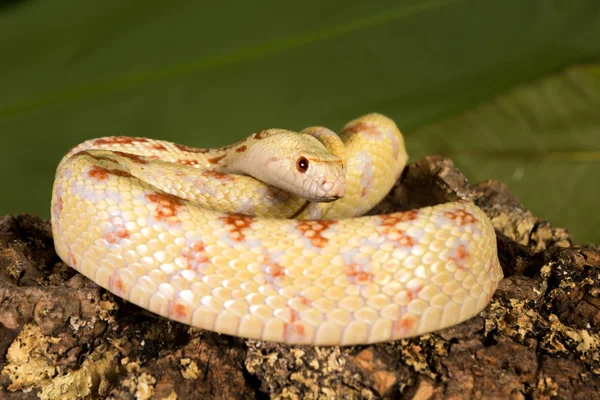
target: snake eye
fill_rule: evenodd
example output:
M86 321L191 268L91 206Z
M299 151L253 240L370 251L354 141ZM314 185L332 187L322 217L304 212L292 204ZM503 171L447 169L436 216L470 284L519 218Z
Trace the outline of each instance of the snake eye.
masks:
M299 157L301 158L298 158L296 165L297 170L302 173L304 173L308 170L309 164L308 160L304 157Z

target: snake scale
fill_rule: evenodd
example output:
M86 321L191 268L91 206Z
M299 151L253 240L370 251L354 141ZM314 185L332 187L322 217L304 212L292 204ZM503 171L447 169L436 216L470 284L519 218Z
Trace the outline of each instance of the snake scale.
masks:
M52 194L51 221L56 252L66 263L112 293L157 314L196 327L241 337L296 344L329 345L365 344L405 338L448 327L471 318L488 304L503 274L498 259L494 229L485 214L471 202L463 200L387 215L362 216L386 195L400 175L407 161L403 137L394 122L381 114L369 114L349 122L338 135L323 127L310 127L298 133L280 129L263 130L233 145L212 149L199 149L154 139L117 136L88 140L69 151L58 165Z

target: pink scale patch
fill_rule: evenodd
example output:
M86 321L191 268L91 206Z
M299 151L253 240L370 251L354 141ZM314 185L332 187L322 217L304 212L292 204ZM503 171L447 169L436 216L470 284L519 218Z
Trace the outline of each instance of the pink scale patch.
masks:
M399 151L399 141L397 136L393 130L389 129L385 131L385 136L389 139L392 150L393 159L396 160L398 159Z
M373 163L371 158L365 151L361 151L358 156L360 163L360 167L359 167L362 172L360 176L361 193L361 197L365 197L373 186L374 176L374 172Z

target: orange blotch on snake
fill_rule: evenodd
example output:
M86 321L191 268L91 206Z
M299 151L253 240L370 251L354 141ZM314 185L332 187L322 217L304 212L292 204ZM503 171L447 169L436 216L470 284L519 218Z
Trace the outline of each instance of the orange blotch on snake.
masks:
M89 177L97 180L98 181L103 181L107 179L109 174L109 173L108 169L101 167L97 166L93 166L88 172Z
M208 159L208 160L211 164L215 164L222 160L222 159L227 156L224 153L223 155Z
M188 318L190 311L189 306L182 304L175 304L172 309L171 311L171 315L175 318L180 319L178 320L186 319Z
M113 144L121 145L132 144L137 142L140 143L144 143L148 141L147 139L143 138L139 138L123 136L117 136L113 137L109 137L105 138L97 139L92 143L95 145L115 145Z
M174 144L179 150L187 152L196 153L207 153L212 150L209 149L203 149L191 147L184 145L178 144Z
M414 246L414 239L403 230L397 227L397 224L404 222L411 221L417 218L418 212L416 211L403 212L403 213L384 215L380 216L381 220L380 225L376 228L379 233L387 235L389 239L396 241L399 244L404 247L410 247Z
M297 311L289 307L288 308L290 312L290 317L289 322L284 323L283 328L283 335L284 340L289 339L291 335L301 337L302 339L305 335L305 329L303 325L297 323L298 319L298 315Z
M167 149L163 144L157 143L153 143L153 144L149 146L152 149L162 151L166 151Z
M243 145L241 146L235 150L236 152L240 153L246 151L247 147L248 146Z
M123 294L127 293L126 291L126 287L124 283L120 277L116 277L111 283L111 285L112 289L118 291Z
M470 254L466 246L462 244L459 244L450 254L449 259L453 261L455 263L458 268L462 269L467 261L470 255Z
M102 234L101 238L112 244L117 244L120 240L125 238L129 238L130 234L128 230L123 227L117 227L113 232L109 232Z
M71 156L71 158L82 157L88 157L93 159L97 161L104 161L115 164L118 164L118 161L114 160L114 159L107 156L101 156L93 154L88 151L85 150L83 151L78 152Z
M376 137L381 135L381 132L378 127L374 124L363 122L357 122L344 128L341 133L346 134L352 133L353 134L359 133L363 133L367 135Z
M229 237L233 240L239 242L245 239L245 235L244 231L249 228L255 218L248 216L240 214L229 214L229 215L218 218L224 222L229 232Z
M222 181L232 181L234 178L230 175L218 171L208 170L203 173L203 175Z
M258 140L260 140L267 136L268 132L265 130L258 132L254 134L253 134L252 138Z
M192 245L183 249L181 255L186 261L186 268L191 269L198 270L198 267L209 262L209 257L205 250L205 246L203 242L199 240L199 241L192 243Z
M371 185L367 184L368 185L364 185L361 190L361 197L365 197L368 192L368 191L372 184Z
M124 152L118 151L114 151L114 154L127 158L136 163L141 164L148 164L148 161L147 161L141 156L135 154Z
M308 300L305 296L299 295L298 296L298 297L303 305L307 306L310 305L310 300Z
M266 267L266 273L274 278L274 279L281 278L286 275L285 274L285 268L281 266L281 265L277 263L273 263L273 264Z
M180 222L180 219L176 215L178 210L182 205L182 200L172 194L158 193L145 194L146 199L157 205L152 215L156 220L171 223Z
M406 233L404 232L402 232L398 240L397 241L401 246L406 247L410 247L414 246L414 242L413 238Z
M74 257L72 253L69 250L67 253L67 264L71 266L72 267L76 268L77 266L77 262Z
M351 264L344 267L343 271L346 276L351 279L352 283L359 284L364 284L368 283L372 281L374 276L372 273L365 271L359 270L356 264Z
M265 274L264 278L267 283L277 286L278 280L285 277L285 267L278 263L272 260L269 255L264 255L261 260L263 265Z
M411 290L406 290L404 291L408 300L408 303L412 302L413 300L418 299L419 295L419 294L423 288L424 287L420 286L415 289Z
M93 166L88 172L88 176L99 181L103 181L107 179L109 174L118 176L127 177L133 176L128 172L116 169L109 169L97 166Z
M305 238L309 239L312 245L319 248L323 248L328 243L328 239L322 236L323 231L327 229L332 225L337 222L333 220L303 220L297 222L296 229L298 229Z
M112 170L108 170L109 173L113 175L130 178L133 175L128 172L121 170L114 169Z
M397 338L404 337L411 334L414 330L416 326L416 318L412 315L408 314L400 317L395 323L394 332Z
M452 220L458 223L462 226L469 224L473 224L478 222L478 219L472 214L461 209L453 211L448 211L444 213L444 217L448 219Z
M181 160L177 160L177 163L184 165L191 166L198 165L199 163L199 161L197 160L183 159L179 159Z

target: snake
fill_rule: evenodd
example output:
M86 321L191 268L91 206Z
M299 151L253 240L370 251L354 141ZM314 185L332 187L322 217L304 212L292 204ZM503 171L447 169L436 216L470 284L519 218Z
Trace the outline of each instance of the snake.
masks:
M323 346L371 344L409 338L453 326L476 316L488 305L503 275L498 256L495 232L490 220L471 200L461 199L423 208L378 215L365 215L388 194L400 177L408 159L403 136L392 118L373 112L348 122L338 133L321 126L312 126L298 132L282 129L263 129L232 145L213 148L198 148L145 137L113 136L90 139L69 150L59 162L53 186L50 219L56 253L65 263L117 296L160 316L195 327L237 337L289 344Z

